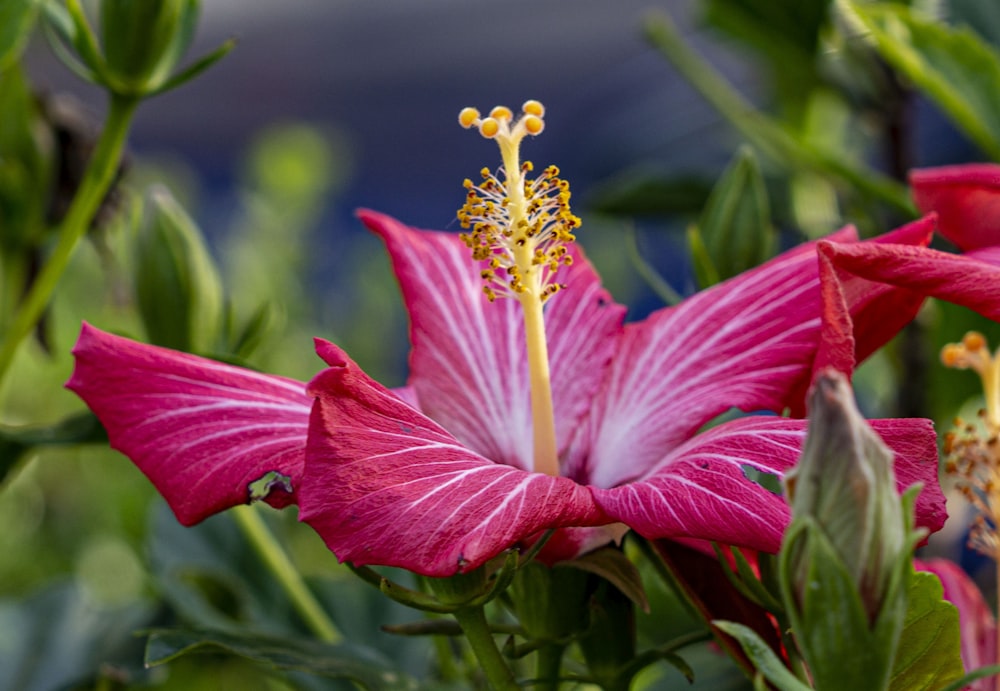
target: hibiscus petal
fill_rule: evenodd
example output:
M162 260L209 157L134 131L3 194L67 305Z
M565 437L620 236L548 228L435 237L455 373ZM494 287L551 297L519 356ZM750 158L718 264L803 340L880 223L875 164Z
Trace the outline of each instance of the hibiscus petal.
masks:
M644 480L609 489L592 489L597 503L609 517L621 521L647 538L693 538L710 540L773 553L778 550L790 514L784 498L748 478L753 473L781 476L798 461L808 421L771 417L747 417L725 423L704 432L666 456L655 472ZM937 531L945 519L944 499L937 481L937 448L931 421L919 419L873 420L869 422L896 455L895 470L900 490L918 481L925 485L917 501L917 524Z
M385 241L411 318L411 383L423 411L464 444L486 458L523 469L531 468L533 448L530 397L521 308L516 301L502 298L491 304L482 293L481 265L473 261L457 234L414 230L389 217L364 210L359 214L364 223ZM624 307L614 304L582 252L571 244L575 264L566 273L567 287L546 304L546 320L559 448L564 448L580 418L585 414L612 355L624 315Z
M260 373L108 334L85 323L73 352L77 366L66 385L84 400L107 429L111 445L132 459L165 498L182 524L191 525L219 511L250 501L250 485L272 471L291 479L292 495L275 483L265 500L278 508L293 503L301 476L311 400L301 382Z
M937 212L941 233L963 250L968 250L1000 244L1000 165L976 163L915 170L910 173L910 182L916 203L923 212Z
M315 397L303 481L299 496L300 519L313 527L339 559L359 565L376 564L401 567L429 576L448 576L476 568L495 555L544 529L610 523L595 506L588 490L567 479L527 472L488 460L465 447L439 425L404 402L363 373L342 351L326 343L324 356L334 365L315 377L309 388ZM330 354L340 352L339 364Z
M1000 267L970 255L956 255L926 248L895 245L846 245L839 243L823 243L820 249L836 266L857 276L898 286L968 307L993 320L1000 320ZM990 256L984 250L975 255Z

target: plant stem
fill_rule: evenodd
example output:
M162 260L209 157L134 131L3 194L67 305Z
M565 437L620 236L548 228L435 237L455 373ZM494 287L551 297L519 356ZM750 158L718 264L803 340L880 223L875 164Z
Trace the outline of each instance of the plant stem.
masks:
M338 643L344 639L330 619L328 615L304 581L300 573L293 564L288 554L272 533L254 506L234 506L233 513L238 524L250 541L255 550L278 580L288 595L293 606L308 626L319 639L328 643Z
M543 691L557 691L561 675L562 659L566 646L556 643L548 643L540 648L537 653L536 670L537 682L533 688Z
M77 245L88 229L116 174L133 114L139 102L137 98L112 95L106 122L80 185L58 231L58 241L21 305L0 344L0 381L2 381L12 362L20 344L40 319L72 257Z
M495 641L488 625L483 607L472 607L457 610L454 615L462 629L491 687L496 691L516 691L520 688L507 664L496 645Z

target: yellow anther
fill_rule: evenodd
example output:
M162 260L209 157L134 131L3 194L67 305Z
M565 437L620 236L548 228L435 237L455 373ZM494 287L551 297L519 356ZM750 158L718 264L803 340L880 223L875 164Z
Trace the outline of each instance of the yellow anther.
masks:
M480 134L486 138L493 138L498 134L500 129L498 121L495 118L491 117L485 119L480 122L479 129Z
M539 117L543 117L545 110L543 104L536 100L527 100L522 106L522 112Z
M544 121L539 117L535 115L528 115L524 117L523 122L526 130L529 134L534 135L541 133L544 128Z
M490 112L490 117L499 120L510 120L513 116L512 111L505 106L495 106Z
M468 107L461 109L459 116L459 122L462 127L468 129L475 125L477 120L480 118L480 113L477 108Z

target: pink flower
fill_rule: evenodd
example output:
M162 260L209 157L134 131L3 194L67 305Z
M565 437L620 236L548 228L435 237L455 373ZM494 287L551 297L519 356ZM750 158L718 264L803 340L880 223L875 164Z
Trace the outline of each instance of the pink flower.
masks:
M915 170L910 173L910 181L916 203L925 213L934 212L938 215L940 232L964 251L973 250L1000 244L1000 164L965 164Z
M964 251L961 256L924 247L866 243L852 246L841 244L823 245L821 250L841 272L901 287L968 307L991 319L1000 321L1000 164L969 164L916 170L910 176L914 198L922 210L936 214L941 233Z
M546 307L560 477L532 472L532 428L521 318L515 300L487 301L478 267L457 235L411 229L388 217L363 211L361 220L385 241L410 315L411 373L407 389L391 391L371 379L337 346L317 339L317 351L329 366L308 385L134 342L85 326L74 350L78 365L68 385L95 411L107 429L113 446L129 456L161 491L182 523L191 524L225 508L250 501L250 483L274 472L266 501L278 507L297 502L301 518L315 529L341 561L398 566L436 577L472 568L549 528L564 528L554 549L566 557L610 540L626 526L649 538L697 538L775 552L789 515L783 498L754 481L754 475L780 475L796 463L807 426L805 420L772 416L745 416L704 430L703 426L730 409L800 413L819 344L821 304L815 244L802 245L755 269L636 322L623 325L625 308L614 303L581 251L570 245L574 261L564 288ZM900 487L923 481L918 522L936 531L946 515L938 484L935 436L928 420L874 420L872 425L894 452ZM912 318L922 299L914 293L850 277L842 285L857 331L857 358L866 357ZM933 221L926 218L871 242L858 243L851 227L830 236L830 247L863 248L927 244Z

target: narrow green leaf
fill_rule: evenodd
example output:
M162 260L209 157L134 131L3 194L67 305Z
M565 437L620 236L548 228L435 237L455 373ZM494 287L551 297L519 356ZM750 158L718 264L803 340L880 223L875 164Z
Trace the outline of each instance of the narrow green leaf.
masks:
M738 641L747 655L753 662L758 670L776 687L781 691L807 691L811 688L795 677L793 673L787 669L770 647L750 628L737 623L716 620L711 623L718 628Z
M391 661L375 651L361 646L348 644L328 645L307 639L286 638L200 629L157 629L150 632L145 653L145 664L152 666L166 663L189 653L209 648L246 658L280 670L293 670L330 678L349 679L370 690L409 690L418 688L416 681L395 669Z
M951 28L924 17L902 4L881 3L869 6L849 5L872 35L879 52L889 63L938 104L971 139L995 160L1000 160L1000 56L969 28Z
M14 62L18 60L25 46L36 18L39 7L39 0L4 0L0 5L0 72L4 71Z
M160 86L147 94L148 97L164 93L184 84L199 75L227 55L236 45L236 39L229 39L213 51L199 59L188 67L167 80Z
M961 654L961 637L958 611L952 604L944 600L942 586L935 574L924 572L912 572L909 579L908 602L905 624L894 661L890 691L935 691L961 677L963 673Z
M967 687L974 681L993 676L1000 675L1000 665L992 665L979 668L965 675L951 683L937 690L940 691L958 691Z

